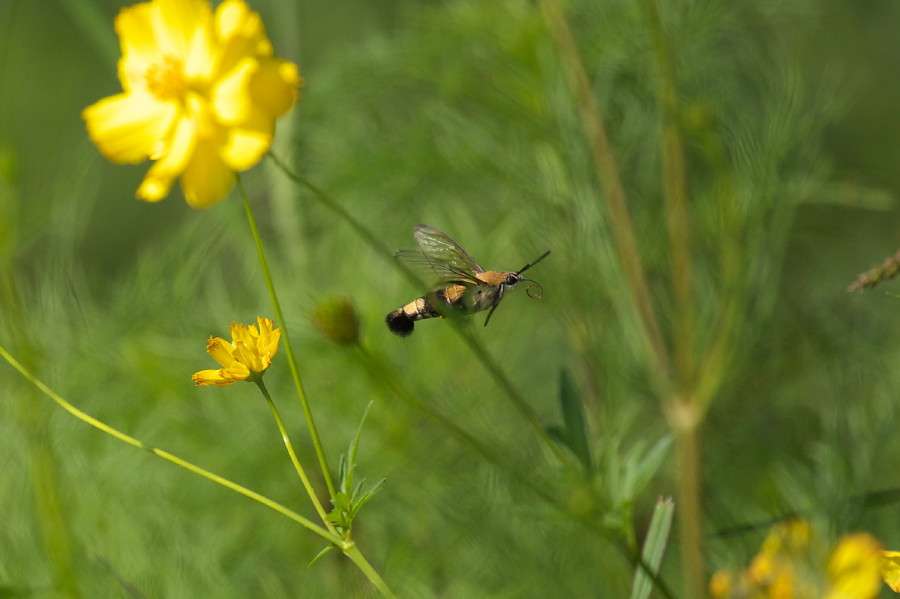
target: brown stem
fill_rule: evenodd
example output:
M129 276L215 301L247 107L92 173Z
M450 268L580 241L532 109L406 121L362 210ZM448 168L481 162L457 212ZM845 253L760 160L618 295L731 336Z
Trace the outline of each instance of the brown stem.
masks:
M686 165L683 138L678 116L678 94L673 54L667 42L657 6L656 0L646 0L645 5L658 71L657 101L661 111L660 130L664 201L669 239L671 279L675 311L674 352L679 388L686 392L692 383L694 375L695 354L694 339L694 302L693 264L691 248L691 224Z
M669 417L676 434L679 474L679 483L678 496L680 540L686 597L705 597L704 570L702 542L702 513L700 499L700 417L699 412L694 405L697 401L676 397L671 402Z

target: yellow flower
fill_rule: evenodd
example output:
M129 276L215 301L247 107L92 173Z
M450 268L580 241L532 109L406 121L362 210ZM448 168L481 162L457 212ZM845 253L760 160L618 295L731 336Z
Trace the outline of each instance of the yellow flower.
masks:
M137 163L148 159L155 160L136 194L145 201L158 201L167 196L174 180L179 177L186 202L197 208L208 207L224 197L234 184L235 172L249 169L260 161L271 145L276 118L291 109L302 81L297 65L275 57L260 17L241 0L224 0L214 12L207 0L154 0L123 9L114 21L122 52L117 71L124 92L104 99L82 111L90 137L106 158L117 163Z
M900 552L883 551L877 539L866 533L849 534L842 537L829 554L827 566L816 556L820 554L813 543L813 532L808 523L800 520L789 520L773 527L758 553L745 570L737 575L724 571L717 572L709 582L709 594L716 599L732 598L775 599L874 599L878 596L883 580L894 590L900 589Z
M280 329L273 329L274 323L270 319L257 317L258 325L245 325L232 322L230 329L232 342L219 337L210 337L206 351L223 367L217 370L202 370L191 376L196 385L226 386L239 381L253 381L259 378L270 365L273 357L277 351L281 333Z
M732 573L726 570L717 570L712 576L708 585L708 592L711 597L715 599L724 599L731 597L735 586L734 581L734 577Z
M873 599L877 597L882 583L881 573L883 560L881 544L867 532L844 535L832 552L828 562L827 571L832 584L825 599Z

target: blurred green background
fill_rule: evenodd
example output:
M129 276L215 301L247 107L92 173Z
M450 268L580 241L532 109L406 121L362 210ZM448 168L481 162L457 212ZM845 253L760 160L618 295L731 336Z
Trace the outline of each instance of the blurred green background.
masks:
M301 102L280 124L274 149L361 220L390 248L413 248L412 227L421 221L445 230L487 268L517 269L550 248L554 253L530 273L546 290L541 302L511 294L484 329L477 314L472 329L548 427L563 422L557 399L560 371L569 371L584 405L597 468L586 484L560 471L524 421L447 322L422 321L411 338L397 339L383 326L384 315L421 293L338 218L266 161L244 176L261 227L309 396L334 469L369 401L374 401L360 445L359 474L386 486L362 512L354 537L394 590L402 597L622 597L628 592L632 569L616 546L559 511L369 379L356 354L320 337L309 319L316 305L333 296L351 297L362 318L362 341L413 394L439 410L576 511L587 483L600 504L585 508L604 526L631 512L639 540L656 497L676 494L678 470L672 453L642 486L629 485L625 465L670 436L642 351L583 129L539 10L525 0L254 1L279 55L298 62L306 82ZM731 318L725 363L712 365L721 381L702 430L702 494L707 570L746 563L766 529L725 537L716 532L798 511L818 518L831 534L868 529L890 548L900 548L900 505L866 506L865 494L900 487L900 442L894 430L899 390L895 283L861 295L845 291L856 276L900 247L896 198L900 190L900 5L891 0L754 1L660 2L663 27L677 69L679 121L686 146L695 284L696 342L702 350L717 336L722 309ZM190 374L213 365L204 350L208 335L226 336L229 323L273 316L237 194L203 213L188 209L177 192L156 206L133 199L146 167L107 164L87 139L80 110L119 89L113 17L126 3L110 0L0 1L0 342L62 396L110 425L242 483L313 517L266 408L253 387L194 388ZM307 570L322 542L263 507L122 444L70 417L4 365L0 369L0 596L165 597L367 597L375 594L351 563L334 553ZM657 311L667 340L674 337L654 61L650 32L641 1L568 2L568 14L614 145ZM283 355L265 378L310 469L315 464ZM661 574L673 589L682 589L678 545L673 541Z

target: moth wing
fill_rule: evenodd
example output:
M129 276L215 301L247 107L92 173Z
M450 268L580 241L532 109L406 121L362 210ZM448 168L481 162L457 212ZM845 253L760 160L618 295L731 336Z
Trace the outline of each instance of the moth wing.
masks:
M448 283L452 282L475 285L479 283L475 275L484 271L472 257L447 235L441 231L428 225L420 224L414 228L414 237L421 252L399 250L396 255L398 259L413 263L425 264L437 274L441 283Z

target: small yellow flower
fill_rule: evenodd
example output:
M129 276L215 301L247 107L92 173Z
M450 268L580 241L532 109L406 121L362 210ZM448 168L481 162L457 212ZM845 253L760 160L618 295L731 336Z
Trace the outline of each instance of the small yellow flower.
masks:
M106 158L117 163L137 163L149 159L155 161L136 194L145 201L158 201L167 196L175 179L179 177L186 202L197 208L208 207L223 198L234 184L235 172L246 170L258 163L271 146L276 118L291 109L302 81L297 65L275 57L260 17L241 0L224 0L214 12L208 0L154 0L123 9L114 21L122 52L117 71L124 92L104 99L82 111L90 137Z
M277 351L281 333L280 329L273 329L274 323L270 319L257 317L258 325L245 325L232 322L230 329L232 339L231 343L220 337L210 337L206 351L223 367L217 370L203 370L196 373L192 377L196 385L226 386L239 381L253 381L259 378L271 364L273 357Z
M854 533L843 536L829 553L827 565L820 559L823 555L816 548L812 529L807 522L794 519L774 526L746 570L737 575L724 571L717 572L709 582L709 594L716 599L874 599L878 596L883 580L894 590L900 589L900 552L883 551L877 539L866 533Z
M731 597L735 586L734 581L734 575L730 572L726 570L719 570L714 573L709 582L708 587L708 591L710 596L715 599L725 599Z

